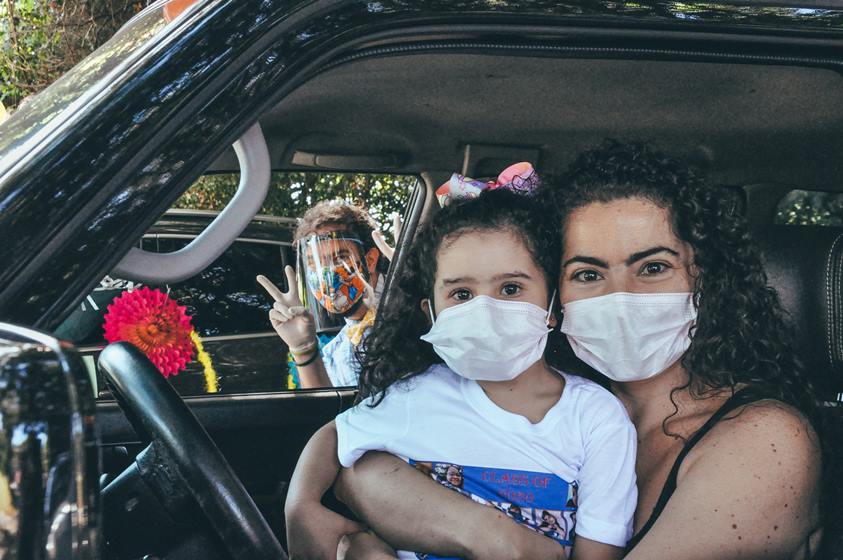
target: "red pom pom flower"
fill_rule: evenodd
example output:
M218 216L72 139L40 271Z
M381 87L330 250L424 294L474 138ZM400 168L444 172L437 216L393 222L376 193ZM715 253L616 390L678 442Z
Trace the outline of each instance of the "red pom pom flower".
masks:
M123 341L130 342L144 352L166 378L185 369L187 364L193 357L194 347L191 337L193 326L184 306L180 306L171 298L159 290L146 287L123 293L108 306L104 325L105 337L108 342Z

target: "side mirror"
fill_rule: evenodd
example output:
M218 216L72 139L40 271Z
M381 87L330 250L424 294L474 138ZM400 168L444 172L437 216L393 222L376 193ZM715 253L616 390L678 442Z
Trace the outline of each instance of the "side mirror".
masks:
M49 335L26 328L0 323L0 558L67 558L93 559L99 557L100 537L99 495L100 453L95 427L95 401L91 380L83 362L73 348Z

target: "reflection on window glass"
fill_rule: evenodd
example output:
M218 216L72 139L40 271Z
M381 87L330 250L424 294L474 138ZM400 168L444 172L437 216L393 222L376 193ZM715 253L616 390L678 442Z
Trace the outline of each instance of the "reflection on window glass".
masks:
M187 306L187 313L193 317L194 324L200 337L234 335L272 331L266 317L272 304L265 296L265 292L254 279L259 274L264 274L283 288L284 284L283 265L292 261L291 247L274 245L243 242L236 242L221 257L195 277L183 282L169 286L169 295L182 305ZM190 240L178 239L158 239L158 252L171 252L181 249Z
M787 194L778 205L774 223L782 225L843 226L843 193L839 193L799 190L794 190Z
M153 288L158 288L186 307L197 333L202 337L228 335L238 335L272 331L266 319L271 305L255 280L256 274L264 274L283 288L283 265L292 261L289 246L240 242L235 242L226 252L198 275L185 281L167 285L148 285ZM142 286L140 284L109 277L103 281L59 328L57 334L79 346L104 345L103 317L109 304L125 290ZM171 252L182 248L190 240L182 239L158 239L158 252Z
M217 375L221 393L236 393L285 390L288 386L287 349L266 320L271 304L255 281L255 276L261 272L283 287L283 265L291 259L289 245L236 242L224 254L198 275L186 281L156 287L186 307L196 331L204 340L204 348L209 355ZM57 336L72 340L88 356L94 355L105 345L103 325L107 306L125 290L138 288L140 284L108 277L104 280L57 330ZM188 364L187 370L168 378L181 395L206 394L203 366L195 360ZM183 247L190 239L165 239L156 240L157 251L174 251ZM104 390L102 381L96 384Z

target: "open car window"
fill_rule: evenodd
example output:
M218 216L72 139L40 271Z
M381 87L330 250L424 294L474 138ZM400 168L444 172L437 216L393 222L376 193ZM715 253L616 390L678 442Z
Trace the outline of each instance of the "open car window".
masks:
M146 285L107 275L56 330L57 336L71 341L80 349L91 372L96 378L99 396L109 398L108 393L95 369L95 359L106 343L104 327L108 306L126 291L149 287L167 294L186 310L208 356L216 377L218 393L231 394L292 390L298 388L297 373L286 346L271 327L267 316L273 302L254 278L260 273L266 276L282 289L286 290L283 268L288 264L296 266L292 242L297 218L316 203L325 200L340 199L364 206L391 240L392 213L402 212L417 181L415 176L320 173L273 173L270 192L261 211L240 236L221 256L197 275L182 282L162 285ZM153 252L172 252L180 249L194 239L234 194L238 181L237 174L215 174L200 177L144 237L139 244L142 249ZM208 394L207 367L200 363L194 347L193 358L184 370L168 378L182 396ZM341 319L323 313L318 336L322 345L327 344L343 324Z

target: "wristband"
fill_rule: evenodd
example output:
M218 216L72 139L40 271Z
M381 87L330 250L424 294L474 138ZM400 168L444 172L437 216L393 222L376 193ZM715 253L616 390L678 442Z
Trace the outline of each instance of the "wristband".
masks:
M312 356L304 362L303 363L299 363L294 360L294 364L298 367L302 367L307 366L313 363L320 355L319 351L315 351Z

